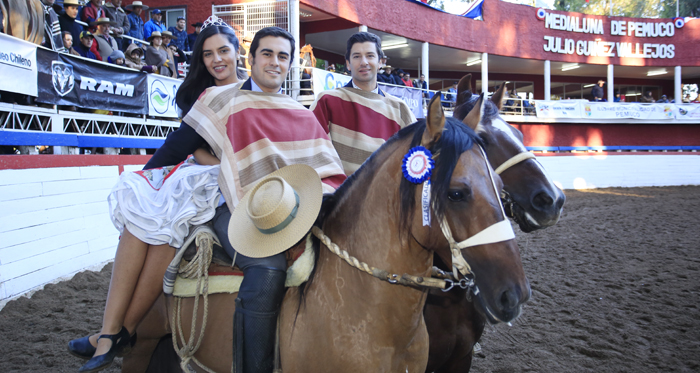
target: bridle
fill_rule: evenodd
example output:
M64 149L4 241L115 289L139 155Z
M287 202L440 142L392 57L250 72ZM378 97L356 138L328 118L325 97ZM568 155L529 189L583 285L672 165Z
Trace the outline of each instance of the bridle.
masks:
M510 158L503 163L495 169L495 173L499 175L511 167L516 165L529 159L536 159L536 156L532 153L526 150L515 155ZM504 190L501 190L500 195L501 202L505 209L508 217L515 218L513 211L513 207L516 203L508 192Z

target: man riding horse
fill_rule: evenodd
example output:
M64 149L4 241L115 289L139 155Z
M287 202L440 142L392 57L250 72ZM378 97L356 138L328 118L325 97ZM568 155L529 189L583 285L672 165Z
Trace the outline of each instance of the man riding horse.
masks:
M378 36L367 32L360 32L353 35L348 39L345 57L347 66L351 73L352 79L344 87L320 93L311 108L321 124L329 134L338 152L347 175L354 173L371 154L400 129L416 121L416 119L408 106L401 100L382 91L377 84L377 73L380 60L384 55L381 49L381 41Z

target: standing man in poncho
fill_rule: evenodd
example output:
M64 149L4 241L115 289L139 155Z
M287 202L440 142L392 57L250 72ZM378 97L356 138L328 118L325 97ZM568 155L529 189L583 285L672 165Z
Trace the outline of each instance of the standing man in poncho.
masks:
M371 154L375 151L390 137L404 127L417 120L405 102L382 91L377 85L377 74L380 60L383 56L379 37L369 32L360 32L351 36L347 42L346 65L351 72L352 80L342 88L322 92L310 108L329 135L341 159L346 175L354 173Z

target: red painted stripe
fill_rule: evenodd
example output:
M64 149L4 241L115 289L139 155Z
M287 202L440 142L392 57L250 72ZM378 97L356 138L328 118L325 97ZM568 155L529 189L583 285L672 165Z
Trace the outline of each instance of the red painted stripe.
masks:
M321 138L328 139L327 135L314 116L310 111L304 110L273 109L245 109L229 117L227 124L227 130L229 137L233 139L234 151L239 151L251 144L262 139L268 139L273 142L283 142L298 141ZM260 111L264 110L264 116Z
M13 169L27 169L46 168L69 167L102 166L119 166L119 173L123 172L125 165L137 165L146 164L153 155L51 155L45 155L0 155L0 170Z
M565 156L572 157L579 157L602 156L600 155L608 156L631 155L638 155L642 156L647 155L700 155L700 152L696 152L684 151L683 152L671 151L666 152L656 151L651 152L645 151L629 152L631 151L613 152L606 152L608 151L600 152L585 152L577 151L576 153L564 152L557 153L551 152L543 153L537 152L533 153L538 157L560 157Z
M516 128L523 132L525 146L654 146L700 146L700 125L694 123L682 124L655 124L633 123L626 124L592 123L526 124L520 123L510 123Z

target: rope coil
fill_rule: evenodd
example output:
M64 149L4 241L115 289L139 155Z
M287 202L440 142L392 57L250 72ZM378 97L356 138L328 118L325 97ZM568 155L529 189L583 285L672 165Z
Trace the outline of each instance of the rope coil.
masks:
M209 373L216 373L204 365L195 358L194 355L201 345L203 338L208 316L208 288L209 282L208 269L212 259L214 239L212 235L207 232L199 232L196 237L196 245L198 249L195 256L189 263L181 265L177 274L183 278L196 278L197 282L194 297L194 302L189 340L185 344L185 337L183 332L181 316L181 297L176 297L176 306L172 313L171 325L175 329L173 333L173 346L181 360L180 367L185 372L189 371L188 364L191 360L198 365L204 370ZM203 301L203 318L200 331L195 340L196 323L199 305L199 298L201 294ZM183 343L183 347L178 349L178 337Z

